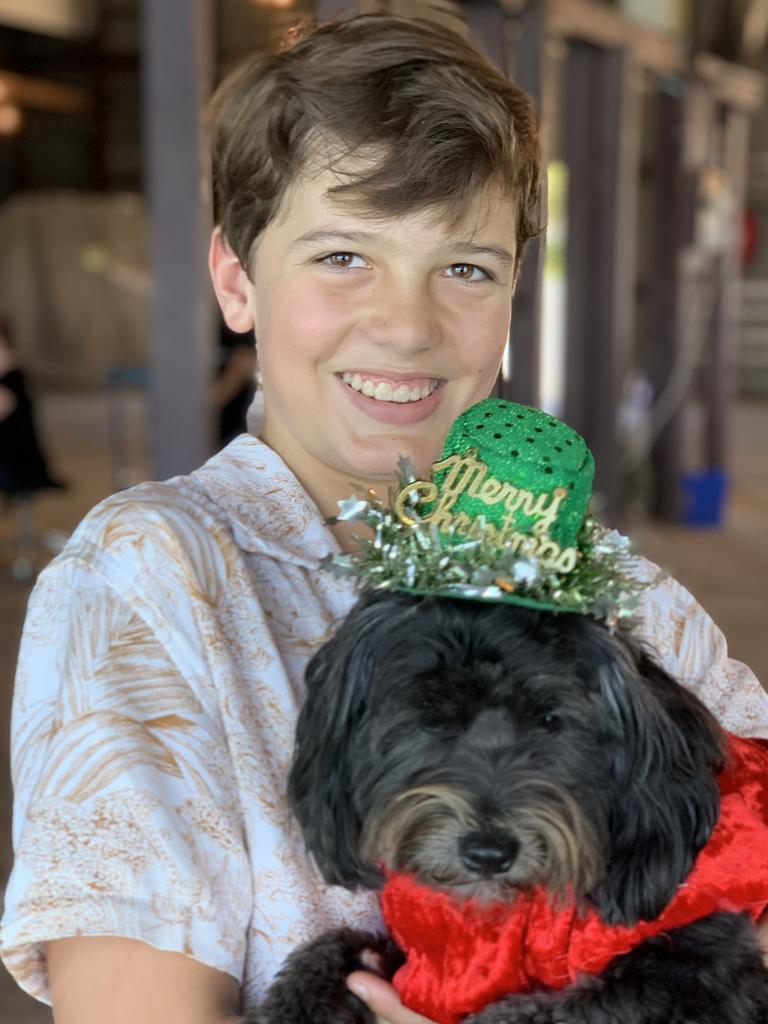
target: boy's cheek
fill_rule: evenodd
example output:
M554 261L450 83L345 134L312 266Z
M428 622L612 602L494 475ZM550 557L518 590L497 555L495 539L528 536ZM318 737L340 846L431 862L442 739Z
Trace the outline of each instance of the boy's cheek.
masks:
M465 335L456 343L459 350L459 360L467 373L482 378L489 375L494 380L505 349L508 338L508 325L503 321L490 324L484 331L478 331L476 325L469 324L465 325Z
M263 348L279 346L281 353L289 351L297 356L312 357L332 354L340 339L344 338L355 325L356 319L353 310L340 308L338 304L328 301L327 297L310 294L294 296L273 305L268 316L260 318L261 332L257 329L257 335Z
M344 336L345 329L336 320L332 327L327 311L316 306L298 307L294 305L290 310L278 316L273 316L257 335L262 362L268 363L276 360L282 366L288 357L304 362L321 361L332 356L338 349L338 338Z

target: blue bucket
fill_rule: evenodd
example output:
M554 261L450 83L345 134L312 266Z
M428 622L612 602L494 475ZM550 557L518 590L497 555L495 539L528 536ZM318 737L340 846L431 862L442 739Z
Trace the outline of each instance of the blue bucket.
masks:
M722 470L707 470L682 475L681 480L683 494L682 511L682 521L685 525L708 527L717 527L722 525L725 509L728 486L728 477Z

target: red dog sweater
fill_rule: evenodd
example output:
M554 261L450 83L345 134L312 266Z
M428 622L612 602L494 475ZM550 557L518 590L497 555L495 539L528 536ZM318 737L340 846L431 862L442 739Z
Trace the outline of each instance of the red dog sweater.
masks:
M691 872L660 916L655 921L641 921L631 927L605 924L594 909L580 911L573 904L553 908L545 888L519 894L511 904L491 905L455 901L448 893L431 890L407 876L391 874L382 892L382 909L389 931L407 955L407 962L393 980L406 1006L441 1024L456 1024L459 1018L509 994L543 988L563 989L584 974L599 974L616 957L633 949L646 939L722 910L746 912L756 921L768 907L768 741L730 738L730 763L718 779L721 796L720 816L708 843L699 854Z

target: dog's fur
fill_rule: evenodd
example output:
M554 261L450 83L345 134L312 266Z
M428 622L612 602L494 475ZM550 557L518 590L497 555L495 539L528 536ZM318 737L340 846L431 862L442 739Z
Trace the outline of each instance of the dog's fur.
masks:
M658 916L688 873L717 820L719 800L715 777L723 761L723 736L713 717L693 695L669 677L625 631L612 632L585 615L547 613L509 605L371 593L362 598L333 637L309 663L307 699L299 721L289 796L309 849L329 884L377 889L383 881L378 863L460 896L492 901L512 899L519 889L543 884L556 896L569 887L581 902L595 906L606 922L630 924ZM654 938L614 961L603 975L562 991L510 996L467 1019L476 1024L764 1024L768 1019L768 980L752 923L740 914L720 913L675 931L674 942ZM344 977L359 966L361 949L378 950L387 976L399 965L397 950L383 938L340 929L292 955L270 991L257 1020L278 1024L371 1021L369 1011L345 990Z

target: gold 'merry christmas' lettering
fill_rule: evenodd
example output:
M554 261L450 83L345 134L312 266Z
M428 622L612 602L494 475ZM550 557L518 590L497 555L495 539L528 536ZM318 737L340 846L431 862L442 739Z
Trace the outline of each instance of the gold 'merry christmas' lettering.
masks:
M568 573L575 567L578 557L577 548L562 549L548 534L569 491L563 487L537 494L489 475L488 466L477 457L477 449L471 449L464 455L452 455L432 465L434 474L449 469L439 488L431 481L414 481L402 489L395 502L395 511L401 521L409 526L419 522L432 525L444 533L450 533L462 539L477 540L484 538L524 556L539 558L545 566L557 572ZM482 515L472 518L465 512L454 513L453 508L464 493L488 506L502 504L507 514L500 529L488 522ZM516 512L536 520L532 533L523 533L515 529ZM418 506L438 502L428 515L416 518L413 514Z

